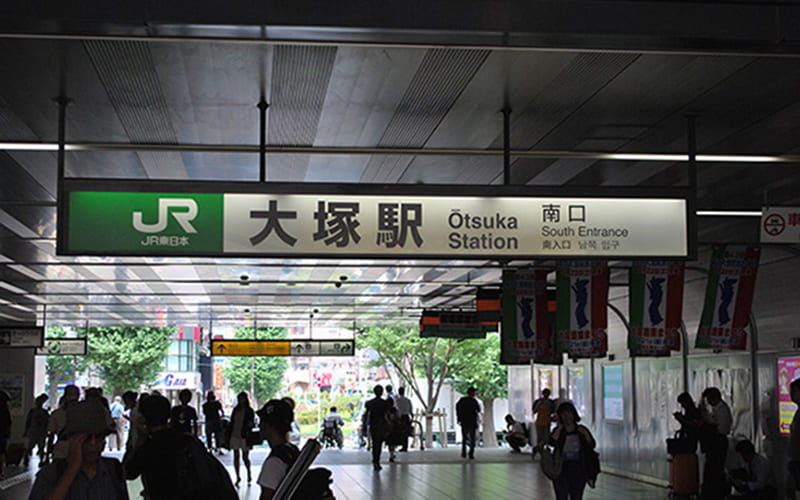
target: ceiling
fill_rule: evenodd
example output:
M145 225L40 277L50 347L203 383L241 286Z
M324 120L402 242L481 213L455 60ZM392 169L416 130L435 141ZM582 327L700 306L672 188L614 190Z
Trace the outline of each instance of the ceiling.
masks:
M256 105L262 94L269 104L266 121L266 181L447 185L503 184L503 108L510 108L511 184L571 188L685 186L691 182L686 161L609 159L608 153L687 154L688 115L695 116L697 154L734 157L697 163L697 209L758 211L763 204L800 204L800 54L790 20L800 19L792 3L666 4L679 19L664 22L662 6L644 2L593 2L610 8L626 3L642 23L619 23L608 12L557 16L558 8L547 2L527 10L524 2L459 2L474 7L468 14L421 5L414 16L395 1L370 10L328 12L323 2L303 1L292 7L271 2L275 19L251 11L252 2L233 1L224 15L212 10L212 2L177 2L184 10L142 2L146 7L102 7L97 3L67 12L61 1L6 7L0 16L0 324L46 320L48 325L232 325L257 319L258 323L351 325L353 322L416 321L422 307L472 307L476 285L499 284L500 262L458 261L63 257L55 253L59 95L72 99L66 110L65 176L141 180L259 181L259 111ZM698 239L701 249L713 242L757 242L759 219L757 217L699 217ZM532 21L544 4L552 5L544 20ZM715 13L714 21L696 22L693 15ZM587 2L563 2L565 14Z

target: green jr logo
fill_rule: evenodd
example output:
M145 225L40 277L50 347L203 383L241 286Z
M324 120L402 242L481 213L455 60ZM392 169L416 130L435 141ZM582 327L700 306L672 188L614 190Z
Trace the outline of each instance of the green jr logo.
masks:
M194 199L184 198L159 198L158 205L158 219L156 223L152 224L143 223L143 215L141 211L137 211L133 212L132 224L135 229L140 232L150 234L158 233L164 231L167 227L170 212L185 233L197 233L197 231L191 223L197 216L198 212L197 204ZM173 209L185 209L185 211L176 211Z

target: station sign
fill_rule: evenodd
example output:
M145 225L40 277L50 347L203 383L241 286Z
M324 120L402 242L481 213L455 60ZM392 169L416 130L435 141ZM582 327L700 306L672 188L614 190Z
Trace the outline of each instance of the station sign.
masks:
M47 338L43 347L37 348L36 355L44 356L71 355L75 355L79 356L87 354L87 338Z
M586 196L563 196L564 190L544 192L542 188L486 186L431 186L415 187L287 184L136 182L95 181L67 179L63 210L67 213L59 230L58 253L75 255L244 256L435 258L510 258L645 257L684 258L690 255L690 208L686 197L674 195L632 197L596 188Z
M773 243L796 244L800 243L800 207L763 207L762 212L760 238L760 243Z
M461 311L457 312L449 311L424 310L420 322L420 338L427 338L435 337L460 339L471 338L485 338L486 334L486 330L482 324L476 311Z
M44 346L44 328L36 326L0 326L0 348L39 348Z
M291 340L235 340L213 339L211 343L211 356L353 356L355 352L355 341L334 339L308 340L295 339Z

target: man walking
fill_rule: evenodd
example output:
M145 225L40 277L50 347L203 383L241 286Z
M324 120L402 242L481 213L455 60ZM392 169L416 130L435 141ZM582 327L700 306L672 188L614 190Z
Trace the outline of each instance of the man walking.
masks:
M115 443L117 451L121 451L123 446L124 420L123 414L124 408L121 397L116 395L113 402L110 406L110 410L111 416L114 422L115 428L114 432L110 435L115 439L109 441L109 449L113 451Z
M701 499L706 500L722 500L725 495L725 487L726 483L725 466L728 448L728 435L731 431L732 425L732 415L729 407L721 398L721 393L717 387L708 387L702 394L704 401L702 414L704 423L701 432L701 448L706 455L701 493Z
M550 397L551 392L549 388L542 389L541 397L535 400L532 406L532 410L535 417L534 424L536 432L536 444L531 455L535 456L536 452L541 452L541 449L548 441L554 407L553 401Z
M405 397L405 387L398 387L398 395L394 402L398 412L400 421L400 425L404 432L404 437L402 441L400 451L403 452L407 452L408 448L408 439L411 429L411 421L413 413L413 405L409 398Z
M476 441L476 433L479 421L480 407L476 399L476 388L470 387L467 391L467 396L460 398L456 405L456 414L458 422L461 426L462 430L462 446L461 457L466 459L467 453L467 444L469 441L469 458L474 460L474 452Z
M221 419L223 412L220 402L217 400L213 391L208 391L206 402L202 405L202 409L205 419L205 424L206 444L209 451L216 450L220 455L222 452L220 445L221 445L222 424Z
M380 462L380 457L385 437L387 432L386 417L386 412L393 406L392 399L382 399L383 391L383 387L377 384L373 390L375 397L367 402L365 406L366 411L362 425L369 421L369 430L372 440L372 461L374 470L378 471L382 469Z

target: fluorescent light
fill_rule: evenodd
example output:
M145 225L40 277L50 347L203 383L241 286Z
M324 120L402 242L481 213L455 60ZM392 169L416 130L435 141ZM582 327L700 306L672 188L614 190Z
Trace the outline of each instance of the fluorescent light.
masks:
M17 151L58 151L58 145L54 143L43 143L21 142L16 143L12 142L0 142L0 150Z
M720 210L700 210L696 211L696 216L732 217L762 217L762 211L740 211L732 210L728 211Z

